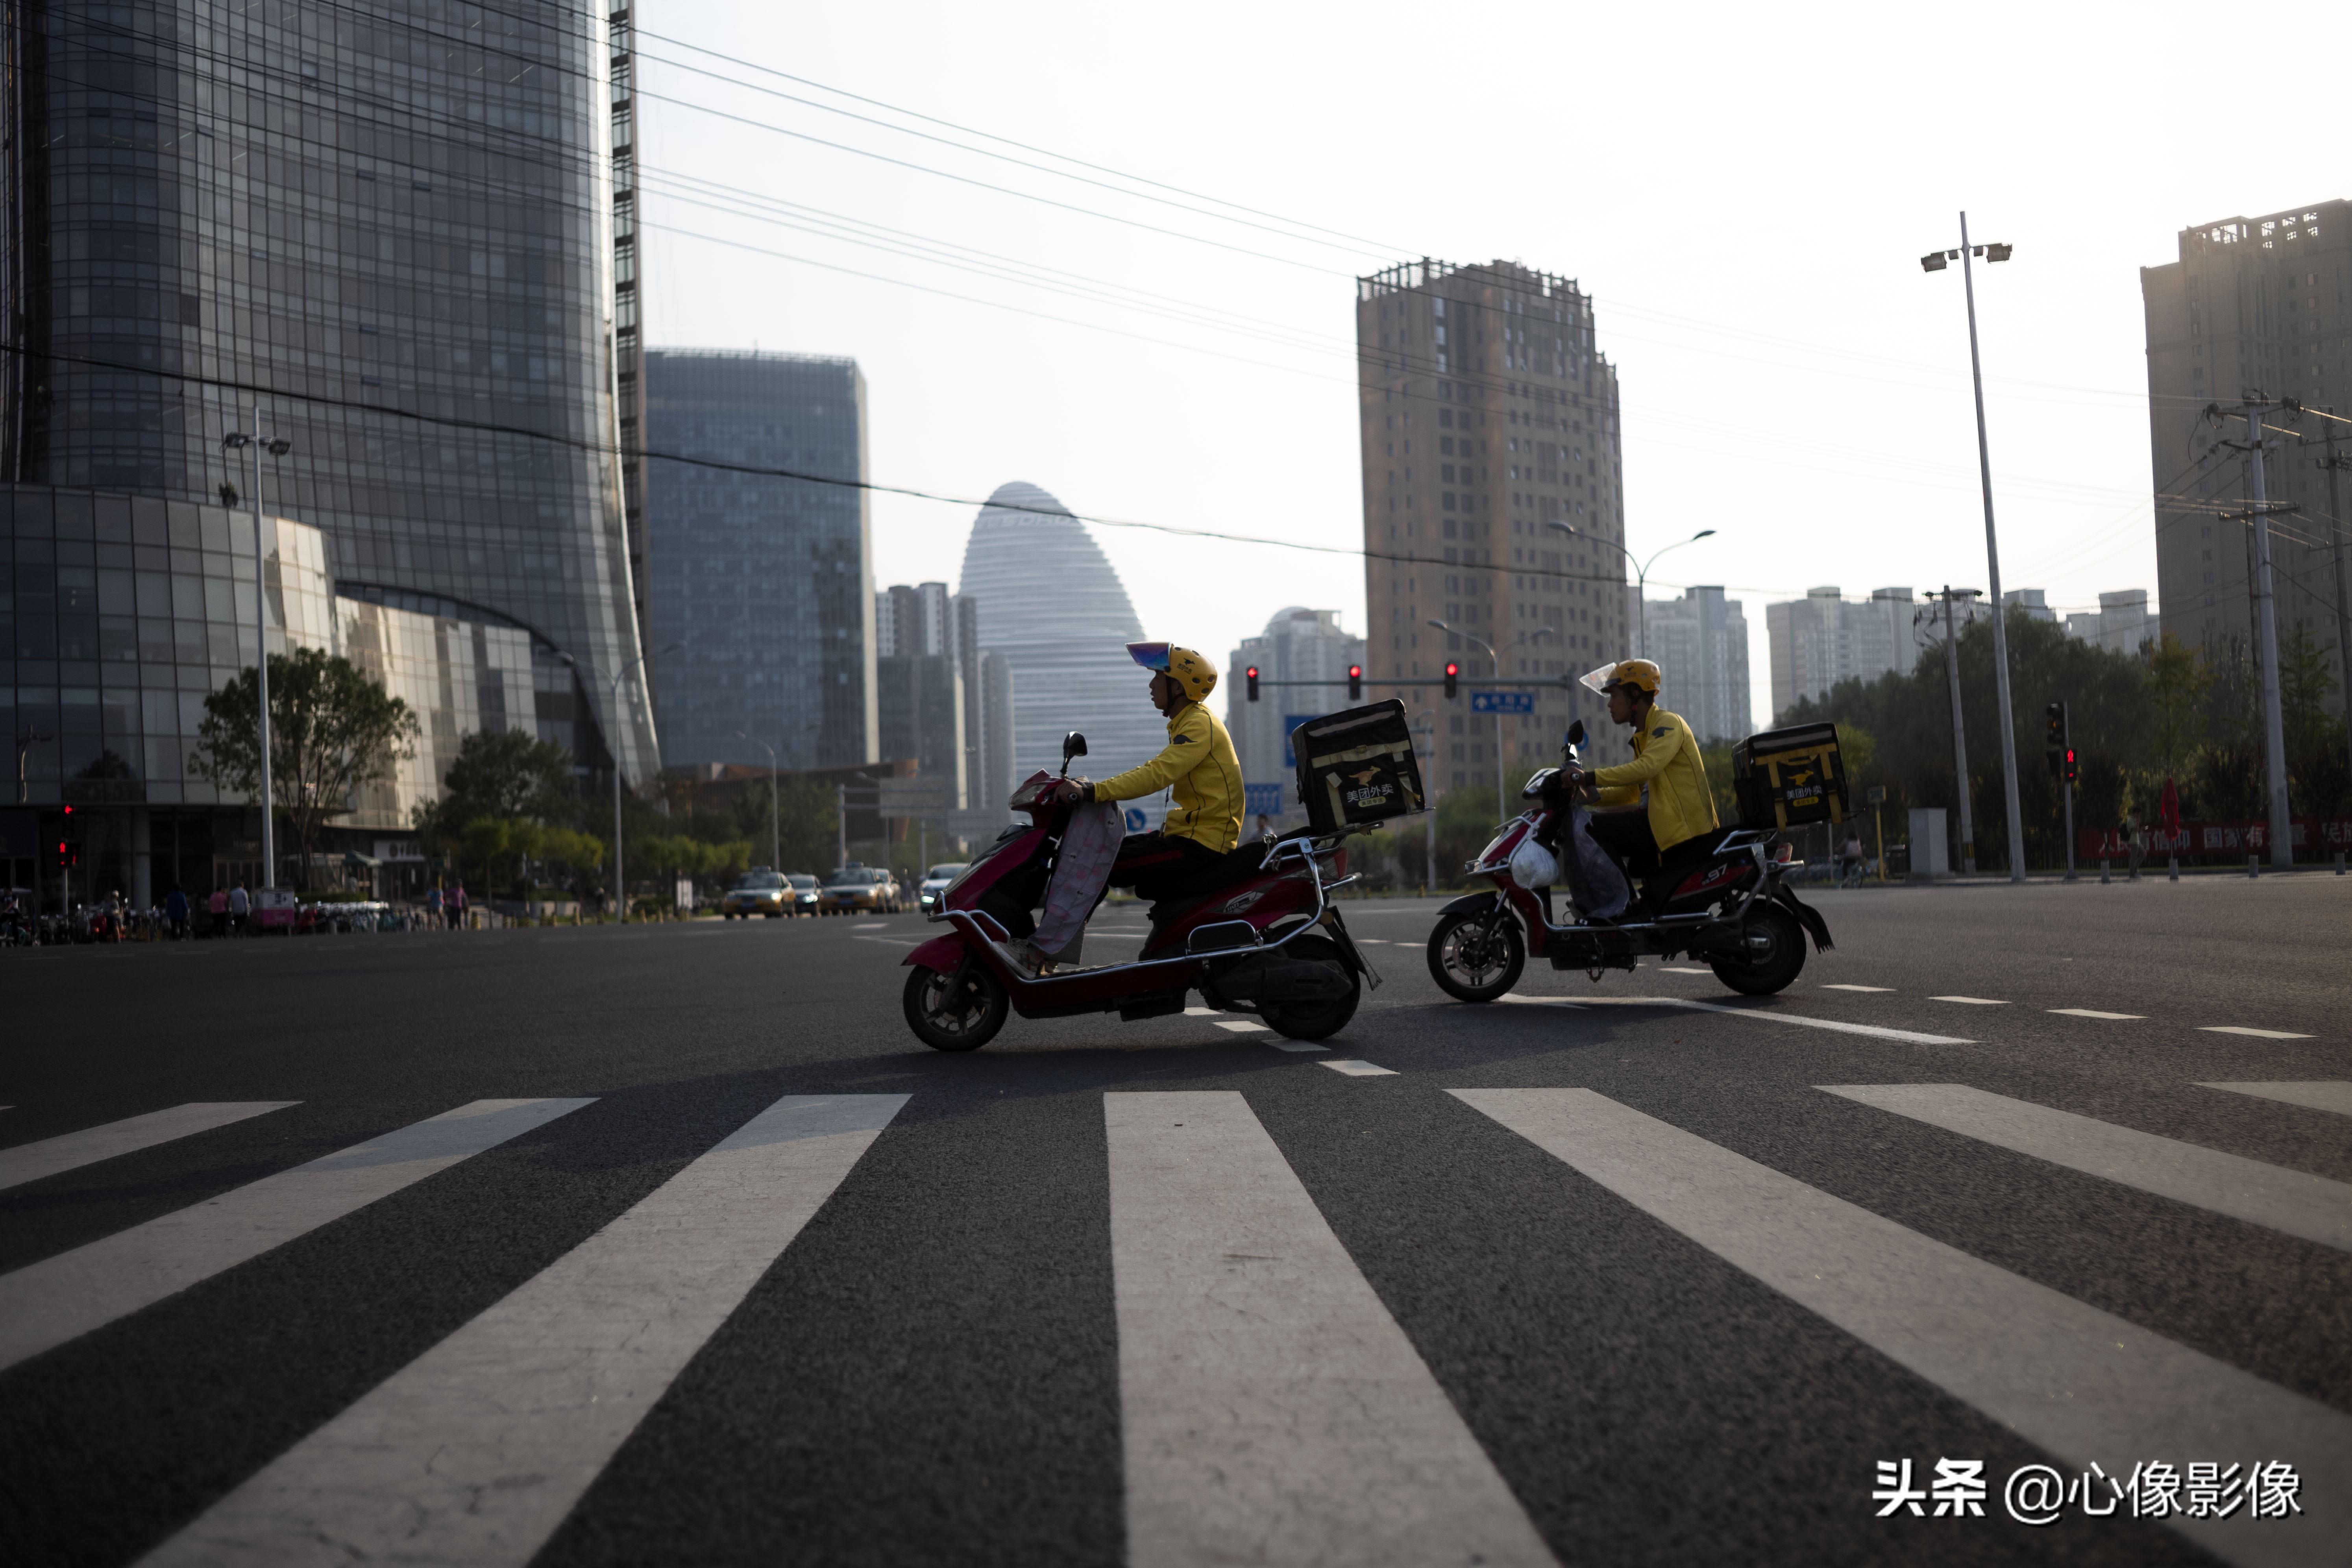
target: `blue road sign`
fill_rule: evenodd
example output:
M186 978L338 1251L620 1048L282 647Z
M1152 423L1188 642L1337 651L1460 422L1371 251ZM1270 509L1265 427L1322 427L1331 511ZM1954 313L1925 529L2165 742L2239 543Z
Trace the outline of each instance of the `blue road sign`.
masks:
M1321 715L1311 714L1286 714L1283 722L1284 750L1284 764L1286 768L1296 769L1297 762L1291 742L1291 738L1298 727Z
M1123 813L1125 830L1129 834L1139 834L1146 831L1148 821L1146 813L1139 807L1129 806Z
M1495 689L1481 689L1471 692L1471 710L1475 713L1515 714L1532 714L1535 710L1535 696L1534 692Z
M1265 815L1270 816L1282 815L1282 784L1278 783L1249 783L1245 784L1245 811L1252 816Z

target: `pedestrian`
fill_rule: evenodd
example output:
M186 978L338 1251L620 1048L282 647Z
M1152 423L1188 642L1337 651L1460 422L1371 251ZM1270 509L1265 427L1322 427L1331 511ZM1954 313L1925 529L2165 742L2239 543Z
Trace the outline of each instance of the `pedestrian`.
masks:
M165 917L173 940L185 939L189 934L190 903L183 889L176 883L170 889L165 903Z
M1862 879L1862 871L1864 851L1856 828L1850 826L1845 839L1839 845L1839 885L1858 885Z
M2136 811L2127 809L2118 830L2128 862L2128 879L2135 880L2138 879L2140 868L2147 851L2142 831L2137 822Z
M230 931L233 935L246 934L251 904L250 895L241 879L229 891L226 904Z
M425 910L428 929L437 929L443 927L444 895L440 884L436 883L427 889L425 900Z
M467 897L461 879L453 883L446 898L445 904L448 927L453 930L461 929L463 925L467 901Z
M207 935L216 937L223 935L226 928L227 913L227 894L226 889L216 888L210 893L206 902L207 922Z
M130 910L129 904L119 887L110 893L108 903L109 940L118 943L124 940L125 929Z

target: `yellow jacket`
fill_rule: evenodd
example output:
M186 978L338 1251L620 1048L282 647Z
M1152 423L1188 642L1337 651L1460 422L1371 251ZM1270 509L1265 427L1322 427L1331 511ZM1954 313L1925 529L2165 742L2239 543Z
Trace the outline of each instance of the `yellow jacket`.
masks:
M1234 849L1240 837L1244 801L1243 776L1232 742L1224 727L1206 707L1197 701L1188 703L1167 721L1168 746L1150 762L1092 785L1093 800L1115 801L1144 797L1172 786L1174 800L1162 829L1167 836L1191 838L1222 854Z
M1647 821L1660 850L1719 826L1696 736L1682 718L1654 705L1633 733L1634 762L1592 771L1592 778L1603 805L1627 805L1638 801L1642 786L1648 785Z

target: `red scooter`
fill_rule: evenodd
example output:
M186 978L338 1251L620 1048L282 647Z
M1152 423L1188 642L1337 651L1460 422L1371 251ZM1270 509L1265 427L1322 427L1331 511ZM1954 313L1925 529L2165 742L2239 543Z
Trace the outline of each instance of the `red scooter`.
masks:
M1538 805L1502 826L1468 868L1470 876L1490 878L1496 890L1457 899L1443 910L1427 946L1430 973L1441 988L1464 1002L1491 1002L1511 990L1529 956L1543 958L1558 970L1586 970L1596 982L1606 968L1635 969L1640 956L1687 956L1705 962L1726 986L1746 994L1775 994L1795 981L1805 963L1807 937L1819 951L1832 945L1820 912L1802 903L1785 881L1787 847L1770 831L1717 829L1700 847L1702 854L1637 884L1629 905L1616 919L1552 921L1550 889L1521 887L1510 869L1514 853L1532 835L1568 856L1573 813L1558 769L1545 768L1529 779L1520 795ZM1580 720L1569 731L1565 760L1577 764L1585 732Z
M1346 874L1341 834L1245 842L1220 861L1155 889L1149 935L1136 961L1029 973L1009 949L1031 933L1071 813L1054 789L1086 747L1082 734L1066 736L1060 775L1035 773L1014 792L1008 806L1031 816L1031 826L1010 828L939 895L929 918L954 928L909 952L903 1005L908 1026L925 1044L943 1051L976 1050L998 1034L1010 1009L1027 1018L1117 1012L1123 1021L1181 1014L1192 990L1220 1011L1255 1011L1277 1033L1304 1041L1333 1036L1350 1020L1366 983L1379 984L1327 895L1357 879Z

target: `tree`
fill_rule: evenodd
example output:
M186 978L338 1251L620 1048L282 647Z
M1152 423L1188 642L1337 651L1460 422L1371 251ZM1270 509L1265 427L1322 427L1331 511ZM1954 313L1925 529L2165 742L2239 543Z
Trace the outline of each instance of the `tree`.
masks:
M549 822L570 814L574 793L573 755L562 745L538 740L523 730L479 731L466 735L446 774L443 809L448 819L462 824L478 816Z
M390 777L395 764L409 755L420 731L415 712L348 659L308 647L269 657L271 807L285 814L299 857L299 884L307 887L312 845L326 818L350 811L351 798L359 788ZM205 700L199 745L188 758L192 769L225 790L250 795L259 793L258 676L249 666Z
M2196 655L2168 630L2148 658L2148 684L2154 719L2152 737L2155 763L2165 776L2176 776L2184 767L2196 744L2200 729L2200 708L2211 678Z

